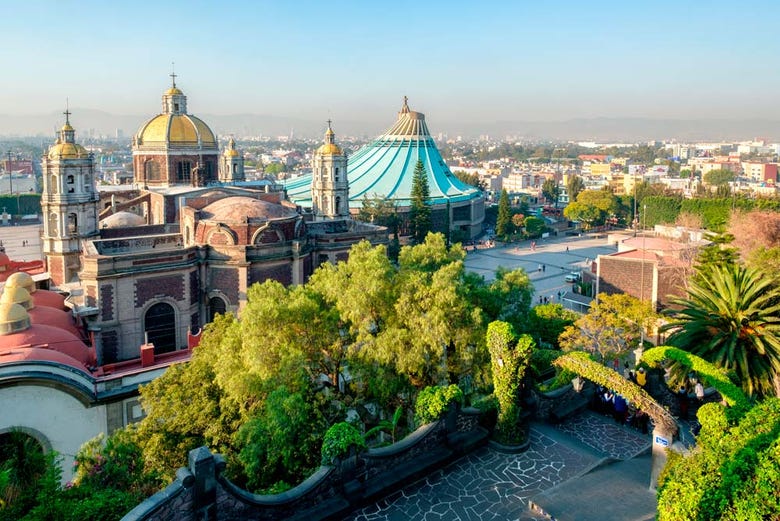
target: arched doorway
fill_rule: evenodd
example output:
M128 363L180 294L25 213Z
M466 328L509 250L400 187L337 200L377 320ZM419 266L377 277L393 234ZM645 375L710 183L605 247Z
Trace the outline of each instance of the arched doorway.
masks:
M209 322L212 322L217 314L226 314L226 305L225 301L220 297L213 297L209 299Z
M176 316L174 308L169 304L161 302L153 305L147 310L144 320L144 330L147 342L154 344L155 355L176 350Z
M0 492L0 503L12 508L17 502L24 501L30 490L38 485L47 468L47 460L45 456L45 447L34 437L20 429L16 429L0 434L0 467L7 472L7 482Z

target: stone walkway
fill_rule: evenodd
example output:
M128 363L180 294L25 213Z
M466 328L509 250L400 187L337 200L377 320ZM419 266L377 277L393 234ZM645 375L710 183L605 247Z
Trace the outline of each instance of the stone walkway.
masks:
M584 444L610 457L623 460L632 458L647 449L652 444L652 424L648 427L649 433L645 434L631 427L617 424L610 418L587 410L569 419L555 428L575 438Z
M531 428L531 447L526 452L515 455L502 454L486 447L382 500L355 513L346 519L355 521L400 520L418 521L443 520L485 521L490 520L525 520L542 519L532 515L527 506L528 498L576 475L595 464L598 458L591 454L582 454L544 434L539 429Z
M464 521L513 520L524 521L546 519L535 515L528 510L528 500L568 480L580 477L609 458L630 459L650 447L650 435L644 435L628 427L619 426L610 418L590 412L585 412L556 427L544 424L534 424L531 429L531 445L528 451L515 455L502 454L486 447L378 502L354 513L346 519L353 521L406 520L415 521Z

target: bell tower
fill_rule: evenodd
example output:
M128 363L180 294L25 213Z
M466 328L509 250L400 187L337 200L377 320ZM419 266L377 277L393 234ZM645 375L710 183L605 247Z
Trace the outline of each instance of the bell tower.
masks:
M347 175L347 156L339 146L335 144L335 134L331 127L331 121L328 119L328 128L325 134L324 144L319 147L313 156L312 197L312 210L316 219L330 219L345 218L350 216L349 207L349 189Z
M43 223L42 242L48 270L54 283L59 285L73 281L77 276L80 266L81 239L98 234L98 217L99 197L95 183L94 156L82 146L75 142L75 131L69 121L70 111L66 109L64 113L66 120L55 143L44 156L42 161L43 183L42 203Z
M231 137L221 157L219 173L219 182L229 183L245 181L244 166L244 158L240 151L236 149L235 140Z

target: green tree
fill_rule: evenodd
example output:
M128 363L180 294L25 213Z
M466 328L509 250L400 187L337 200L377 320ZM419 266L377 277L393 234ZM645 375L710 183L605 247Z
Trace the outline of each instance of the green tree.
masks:
M707 184L713 186L721 186L726 185L735 179L736 175L732 171L724 169L716 169L708 172L704 174L703 181Z
M428 205L430 196L430 192L428 182L428 175L422 160L418 160L413 173L409 219L410 232L415 244L423 243L427 234L432 230L431 214L431 210Z
M524 220L524 225L526 233L529 237L539 237L543 233L546 228L545 220L537 217L529 216Z
M362 206L358 213L356 219L360 221L387 227L392 233L396 233L399 223L399 218L395 201L387 197L376 195L370 199L366 194L362 201Z
M530 361L530 356L534 346L533 339L527 335L516 338L511 324L504 322L493 322L488 325L486 342L491 356L491 365L494 388L494 394L498 402L499 408L498 422L496 428L496 436L500 442L513 444L524 441L524 433L520 423L522 382Z
M576 175L569 176L567 183L567 190L569 201L572 202L576 201L579 194L585 190L585 186L584 182L581 177Z
M572 326L579 317L578 314L565 308L560 304L552 303L531 307L528 313L528 317L523 329L524 332L533 336L539 340L539 344L543 346L546 345L553 348L559 348L559 337L568 326Z
M264 166L263 170L264 174L269 175L273 175L275 176L281 173L286 171L286 166L281 163L274 162Z
M557 208L558 200L560 193L560 188L556 180L551 178L547 178L544 182L542 186L542 193L545 198Z
M760 397L778 395L778 377L780 371L780 288L774 285L772 278L764 275L761 271L734 265L714 267L705 277L696 278L688 288L688 298L675 298L670 301L680 309L667 311L672 320L661 329L671 332L667 344L679 347L735 374L743 390L749 395Z
M482 191L484 191L487 187L484 181L480 178L479 174L475 173L467 173L464 171L460 171L456 170L453 173L457 179L468 185L474 186L476 188Z
M617 203L617 199L609 190L586 190L581 192L574 203L570 203L564 210L564 214L568 219L581 221L585 223L587 228L603 224L608 216L616 212L618 208Z
M566 351L583 351L597 355L601 361L614 357L622 356L631 348L638 345L642 332L652 323L656 316L649 304L626 294L607 295L603 293L598 295L596 302L591 307L588 313L579 318L573 325L567 327L559 338L560 346Z
M312 397L306 394L312 390L292 392L283 386L271 392L258 414L241 427L237 434L237 439L242 447L238 459L244 467L248 487L252 490L268 491L270 486L275 491L287 488L308 476L320 464L320 451L323 435L327 426L324 418L321 413L315 406Z
M692 173L691 169L681 169L679 173L679 177L682 178L690 178L692 174Z
M496 223L496 232L497 236L506 239L513 232L512 215L508 193L505 189L502 189L499 200L498 207L498 213Z

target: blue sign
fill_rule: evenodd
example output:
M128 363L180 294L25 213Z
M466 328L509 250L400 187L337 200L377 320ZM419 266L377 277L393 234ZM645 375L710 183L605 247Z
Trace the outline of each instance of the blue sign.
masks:
M667 439L660 436L656 436L655 439L655 443L665 447L669 447L669 442Z

